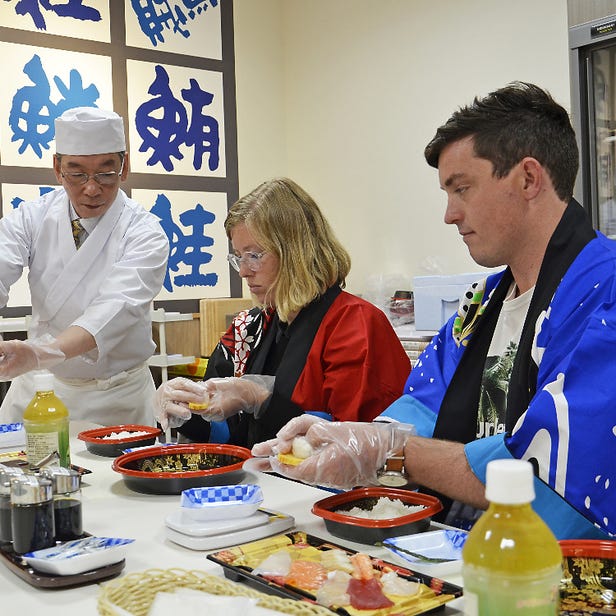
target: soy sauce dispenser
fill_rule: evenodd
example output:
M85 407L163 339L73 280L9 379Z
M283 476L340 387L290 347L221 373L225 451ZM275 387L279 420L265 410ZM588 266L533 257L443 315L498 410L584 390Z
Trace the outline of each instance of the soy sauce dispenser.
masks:
M42 469L40 475L51 480L53 489L53 502L56 540L67 541L81 538L83 534L81 490L81 476L76 470L60 467Z
M11 480L18 475L23 475L23 469L11 467L4 467L0 464L0 544L5 543L9 543L12 541L11 512L11 504L10 491Z
M55 546L55 534L52 484L50 480L32 475L26 474L14 478L11 482L11 521L13 548L15 553L19 554Z

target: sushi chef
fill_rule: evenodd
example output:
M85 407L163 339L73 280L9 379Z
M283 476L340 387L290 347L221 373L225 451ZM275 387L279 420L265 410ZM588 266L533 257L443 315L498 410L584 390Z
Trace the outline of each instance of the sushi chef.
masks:
M32 315L27 341L0 341L0 379L12 382L0 409L0 423L19 421L26 406L34 395L33 370L48 369L55 375L55 391L69 409L71 419L83 419L106 425L126 423L152 424L152 411L149 405L156 390L146 361L154 350L150 310L152 300L159 293L164 279L169 251L168 240L157 218L119 189L129 172L129 155L126 149L123 118L114 112L91 107L79 107L68 110L55 120L56 153L53 158L54 173L61 186L33 201L23 203L0 220L0 308L7 304L10 289L27 267L32 306Z

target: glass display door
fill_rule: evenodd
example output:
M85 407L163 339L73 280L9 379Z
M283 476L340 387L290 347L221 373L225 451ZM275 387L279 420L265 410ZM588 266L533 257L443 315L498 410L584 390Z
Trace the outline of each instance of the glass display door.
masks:
M589 212L594 227L616 240L616 15L574 27L569 30L572 103L572 119L580 147L580 171L576 184L575 195Z
M611 237L616 238L616 189L615 185L616 143L616 45L591 51L589 55L590 86L592 87L592 95L589 99L589 129L591 133L590 143L592 146L590 166L591 197L596 206L596 225L602 232Z

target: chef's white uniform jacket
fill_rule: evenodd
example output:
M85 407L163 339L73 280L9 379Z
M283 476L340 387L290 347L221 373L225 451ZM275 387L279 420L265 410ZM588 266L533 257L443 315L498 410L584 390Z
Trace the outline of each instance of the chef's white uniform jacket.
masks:
M58 188L35 201L24 203L0 219L0 307L6 306L10 286L20 277L24 266L29 268L28 278L32 304L32 316L28 336L34 338L48 334L55 337L70 326L80 326L95 337L97 348L87 354L70 359L51 369L55 376L55 392L67 406L71 419L84 419L104 425L115 425L124 423L153 424L152 404L155 388L146 362L156 348L152 338L151 303L162 287L169 251L168 240L157 218L121 191L78 250L75 246L70 221L68 196L63 188ZM13 380L0 409L0 422L20 421L25 408L34 395L33 371Z

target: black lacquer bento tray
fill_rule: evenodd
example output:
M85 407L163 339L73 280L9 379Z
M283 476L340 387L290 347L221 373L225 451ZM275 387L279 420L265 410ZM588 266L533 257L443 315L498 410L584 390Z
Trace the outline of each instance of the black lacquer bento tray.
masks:
M307 544L319 550L339 549L352 556L357 552L301 531L295 531L221 550L208 555L208 559L222 566L225 577L236 582L242 582L260 591L286 598L308 601L316 603L316 596L309 591L286 584L278 583L253 573L252 567L241 564L245 554L259 555L265 558L276 551L284 548L284 541L287 545L298 544ZM406 601L392 608L361 610L366 616L379 616L389 612L406 616L423 614L440 609L448 602L463 595L462 588L438 578L414 571L377 558L371 558L373 568L377 570L391 569L400 577L423 584L432 591L433 595ZM333 606L329 609L341 616L350 616L351 612L344 607Z
M81 586L110 579L119 575L125 566L125 559L115 563L83 572L78 574L62 575L47 573L35 570L18 554L14 552L10 543L0 543L0 559L7 565L10 570L32 586L51 590ZM84 537L89 535L84 533Z

